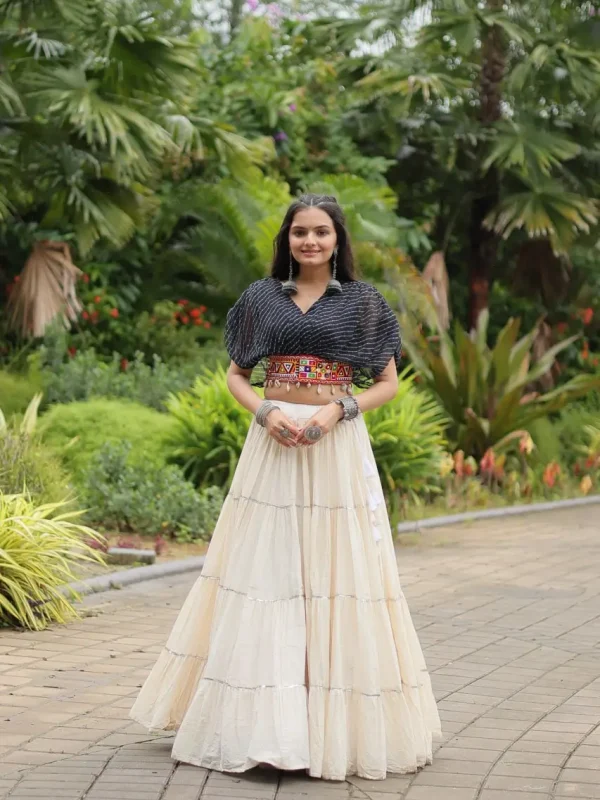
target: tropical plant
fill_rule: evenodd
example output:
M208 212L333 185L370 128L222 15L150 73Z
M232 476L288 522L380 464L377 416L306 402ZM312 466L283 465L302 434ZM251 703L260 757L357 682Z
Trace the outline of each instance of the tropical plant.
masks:
M473 326L479 313L488 306L490 284L508 264L507 254L521 251L527 236L556 254L567 253L575 240L591 233L590 244L598 241L598 160L595 152L600 66L596 48L597 23L591 3L487 0L412 0L400 3L385 1L364 7L361 19L331 19L321 32L347 53L346 75L363 76L356 86L361 94L353 112L359 140L374 154L397 157L397 166L390 177L392 188L409 203L406 214L426 212L431 220L436 247L469 264L469 326ZM560 269L556 259L533 259L528 248L527 270L535 272ZM357 51L356 42L366 40L374 44L368 57ZM375 131L379 147L372 148Z
M393 512L397 512L402 497L415 500L437 490L440 466L446 447L445 431L448 421L442 407L428 394L418 391L415 385L415 376L405 369L399 377L399 389L393 401L366 413L370 440L382 482L383 488Z
M14 414L20 414L24 412L35 394L40 390L40 381L38 378L5 371L0 371L0 409L7 420Z
M61 513L61 503L37 505L25 494L8 495L0 493L0 623L25 627L34 630L40 630L54 622L63 623L78 615L63 587L76 577L74 570L78 562L102 562L102 553L90 546L89 542L101 542L102 538L93 530L77 522L79 512ZM72 591L71 599L78 596Z
M430 342L421 333L406 339L405 344L425 385L440 401L451 421L447 436L465 453L480 459L489 448L497 449L523 433L534 420L561 409L571 401L600 386L600 376L579 375L557 388L542 394L535 390L535 383L550 370L557 354L570 345L572 339L568 339L548 349L543 356L533 363L531 353L537 332L536 328L518 340L520 321L511 319L500 333L493 348L488 347L487 340L488 314L485 310L480 316L476 330L469 336L457 322L454 328L454 340L447 332L440 332L439 339Z
M220 367L214 372L204 371L190 391L173 395L167 405L175 427L168 439L171 450L171 458L182 466L185 476L198 486L217 485L228 489L233 477L252 417L233 397L227 387L227 377L224 369Z

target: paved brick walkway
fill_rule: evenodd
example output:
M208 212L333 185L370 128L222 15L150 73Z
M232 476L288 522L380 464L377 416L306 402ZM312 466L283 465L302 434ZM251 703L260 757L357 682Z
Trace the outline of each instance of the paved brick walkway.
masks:
M426 652L446 734L432 765L416 775L391 777L382 783L355 779L337 783L312 780L302 775L255 772L233 777L173 763L170 758L171 735L149 734L128 719L127 712L174 619L194 576L183 576L86 599L87 617L74 625L39 633L0 632L0 798L19 800L240 800L335 800L363 798L370 800L540 800L600 797L600 506L578 510L427 533L421 544L399 549L400 574Z

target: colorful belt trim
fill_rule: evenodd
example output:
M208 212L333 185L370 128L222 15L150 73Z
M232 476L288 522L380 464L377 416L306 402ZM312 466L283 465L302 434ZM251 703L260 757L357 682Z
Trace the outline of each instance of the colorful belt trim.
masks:
M295 383L298 389L302 385L310 386L316 383L319 393L321 385L330 385L334 394L336 386L340 386L342 390L348 393L352 393L352 387L353 369L349 364L337 361L329 361L313 356L307 355L291 356L277 355L269 358L264 386L280 386L285 383L289 392L290 385Z

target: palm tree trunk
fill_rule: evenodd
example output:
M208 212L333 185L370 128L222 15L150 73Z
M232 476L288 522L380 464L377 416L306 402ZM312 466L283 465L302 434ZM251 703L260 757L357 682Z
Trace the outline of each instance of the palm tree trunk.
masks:
M497 256L498 238L494 232L486 229L483 224L486 217L499 200L499 176L496 168L491 168L486 174L479 178L475 182L471 212L470 237L469 304L469 326L475 328L480 312L489 306L489 291ZM482 62L479 91L480 99L480 120L483 126L489 126L501 119L502 113L501 105L502 101L501 89L506 67L506 54L503 33L499 26L493 26L488 31L483 41L482 50ZM487 0L487 6L490 11L498 11L502 9L503 0Z

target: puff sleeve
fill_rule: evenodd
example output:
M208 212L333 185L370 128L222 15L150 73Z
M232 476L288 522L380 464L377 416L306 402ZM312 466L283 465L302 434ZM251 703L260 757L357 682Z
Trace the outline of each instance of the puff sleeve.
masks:
M235 364L242 369L253 369L260 360L259 345L257 335L258 322L256 309L254 305L254 285L250 285L242 294L227 314L224 335L225 346L230 357Z
M382 373L393 356L397 373L401 366L402 343L399 323L396 315L383 296L375 287L365 284L366 290L362 299L359 329L355 340L357 352L355 375L357 385L366 386Z

